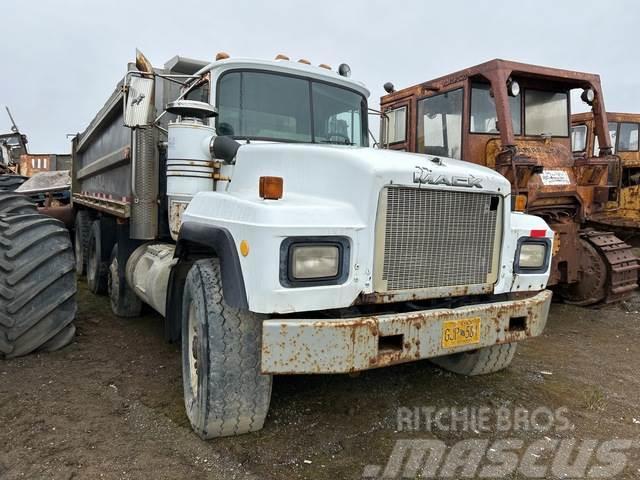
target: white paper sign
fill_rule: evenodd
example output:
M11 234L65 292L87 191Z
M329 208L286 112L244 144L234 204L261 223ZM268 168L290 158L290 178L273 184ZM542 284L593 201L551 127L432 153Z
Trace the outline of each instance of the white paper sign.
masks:
M563 170L547 170L545 169L540 175L542 181L544 185L570 185L570 180L567 172Z

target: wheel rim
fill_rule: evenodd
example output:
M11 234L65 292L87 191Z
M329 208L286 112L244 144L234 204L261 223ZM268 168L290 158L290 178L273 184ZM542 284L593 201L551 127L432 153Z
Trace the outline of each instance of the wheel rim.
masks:
M188 345L189 367L190 384L193 396L196 398L198 393L198 363L197 359L198 351L198 341L195 305L191 304L189 308L188 319Z

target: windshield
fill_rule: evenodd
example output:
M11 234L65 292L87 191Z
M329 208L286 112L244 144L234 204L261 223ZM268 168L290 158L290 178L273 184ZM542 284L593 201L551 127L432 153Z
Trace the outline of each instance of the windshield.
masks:
M471 90L470 133L497 133L499 130L499 124L496 111L495 101L489 85L487 84L473 84ZM510 97L508 98L514 135L521 135L521 110L520 97Z
M535 136L535 135L568 136L569 113L568 112L568 94L564 92L557 92L526 89L524 95L525 129L525 134Z
M248 71L235 71L223 75L218 82L217 95L218 116L216 120L216 128L219 135L265 140L366 146L368 139L366 133L366 99L361 95L351 90L304 78L266 72Z

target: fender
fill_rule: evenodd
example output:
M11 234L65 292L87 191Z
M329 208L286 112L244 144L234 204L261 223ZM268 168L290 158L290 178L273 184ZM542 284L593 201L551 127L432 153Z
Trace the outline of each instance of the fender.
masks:
M170 341L176 341L180 338L182 299L186 277L191 266L195 260L214 254L219 259L222 278L222 284L224 300L230 307L248 310L248 303L243 275L238 254L233 237L227 229L219 227L199 224L194 222L184 222L181 227L175 250L174 258L179 260L170 272L167 296L165 331L165 337Z

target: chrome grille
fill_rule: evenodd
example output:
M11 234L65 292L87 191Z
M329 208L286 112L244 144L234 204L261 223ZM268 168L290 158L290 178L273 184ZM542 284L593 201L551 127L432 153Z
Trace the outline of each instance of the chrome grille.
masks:
M487 283L487 275L491 272L499 202L499 197L482 193L421 189L406 187L387 187L386 204L383 274L382 279L387 281L387 291Z

